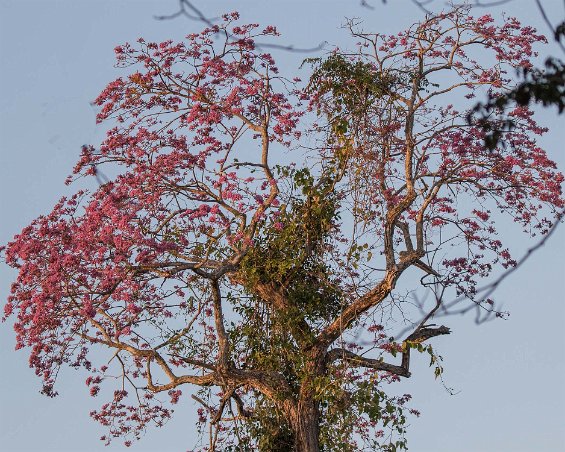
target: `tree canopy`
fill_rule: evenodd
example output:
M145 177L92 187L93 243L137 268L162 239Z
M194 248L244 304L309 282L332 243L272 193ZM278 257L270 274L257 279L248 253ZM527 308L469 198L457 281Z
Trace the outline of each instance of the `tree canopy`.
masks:
M428 323L437 313L450 308L452 297L480 312L502 315L493 301L477 293L478 283L498 269L517 265L501 232L508 220L518 223L527 236L546 235L563 210L562 176L535 139L546 131L536 123L527 105L497 104L497 113L513 122L490 148L484 146L486 132L480 122L467 121L477 92L499 97L513 88L512 71L532 68L533 47L546 39L511 17L498 26L489 14L475 19L465 6L427 18L395 36L364 32L356 22L349 27L359 46L352 51L336 50L321 59L305 60L312 73L307 82L282 74L272 57L254 41L278 36L276 27L239 23L236 12L181 43L141 41L116 47L117 62L128 74L111 82L96 100L99 121L110 127L101 146L85 146L69 183L82 176L96 176L102 183L94 192L82 190L60 202L17 235L4 251L7 263L20 271L5 308L5 317L14 316L18 347L30 347L30 364L44 383L43 392L52 397L61 365L86 369L91 396L104 396L113 383L113 397L91 416L110 429L104 440L123 436L128 444L152 424L163 426L188 389L200 404L199 423L210 450L398 450L406 447L405 434L409 396L389 396L386 385L410 374L410 350L429 353L437 375L442 372L438 356L428 341L451 330ZM411 266L421 272L420 286L434 295L434 304L419 318L408 318L405 335L392 337L391 326L410 312L410 299L401 286Z

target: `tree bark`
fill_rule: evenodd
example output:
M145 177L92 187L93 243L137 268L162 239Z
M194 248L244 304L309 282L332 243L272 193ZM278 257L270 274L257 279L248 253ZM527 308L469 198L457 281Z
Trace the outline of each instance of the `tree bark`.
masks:
M320 416L318 402L312 399L306 400L301 400L292 416L291 424L294 434L294 448L295 452L319 452L319 426Z

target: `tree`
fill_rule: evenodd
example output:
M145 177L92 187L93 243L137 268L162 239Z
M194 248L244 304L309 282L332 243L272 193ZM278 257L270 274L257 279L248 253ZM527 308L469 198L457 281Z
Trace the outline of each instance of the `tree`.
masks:
M25 228L5 249L6 261L20 271L5 309L6 316L15 315L18 347L31 347L30 364L44 381L44 393L54 397L57 374L62 364L87 369L91 395L104 395L103 383L120 382L109 402L91 416L109 427L109 436L137 437L151 424L162 425L173 412L157 394L167 392L173 405L180 400L182 385L198 386L201 426L209 425L211 450L358 450L361 443L390 450L403 448L408 396L393 397L384 390L385 384L410 375L410 350L429 353L439 375L439 357L427 341L450 330L427 323L447 308L450 294L464 295L479 312L499 314L491 299L482 299L476 285L497 267L510 268L516 263L496 233L508 218L520 224L528 235L547 233L563 207L561 175L534 139L543 132L525 106L506 112L516 123L494 150L484 148L481 124L466 124L467 112L477 91L503 92L512 85L505 72L530 66L531 46L545 38L511 18L498 27L488 15L474 20L466 7L460 7L429 18L394 37L362 32L353 22L350 29L360 43L356 52L335 52L320 60L310 60L312 75L306 86L281 76L271 56L255 48L254 39L277 35L276 28L236 24L237 14L226 15L223 22L188 37L186 43L140 43L116 47L118 61L130 74L109 84L96 101L101 108L98 120L113 123L99 149L86 145L71 179L94 174L101 183L95 192L80 191ZM392 318L410 314L410 300L401 286L411 266L422 272L421 286L434 294L434 304L401 336L391 337ZM462 104L457 109L443 100L456 93ZM92 349L111 351L109 363ZM103 167L116 174L111 180L102 175Z

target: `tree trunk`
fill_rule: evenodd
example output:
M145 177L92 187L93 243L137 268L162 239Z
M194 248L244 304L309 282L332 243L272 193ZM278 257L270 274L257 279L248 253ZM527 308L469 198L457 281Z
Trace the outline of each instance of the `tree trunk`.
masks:
M300 401L297 409L293 414L291 423L294 435L294 448L295 452L319 452L319 408L318 403L312 399Z

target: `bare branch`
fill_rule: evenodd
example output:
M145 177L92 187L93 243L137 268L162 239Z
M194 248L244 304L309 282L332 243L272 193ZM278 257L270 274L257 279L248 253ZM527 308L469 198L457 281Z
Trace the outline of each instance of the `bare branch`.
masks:
M156 20L171 20L183 16L190 20L201 22L212 28L215 23L219 21L222 17L208 17L189 0L179 0L179 10L171 14L154 16ZM296 47L293 45L282 45L270 43L255 43L256 49L269 49L267 48L282 50L297 53L313 53L322 50L327 45L327 41L323 41L314 47L306 48ZM234 38L233 34L227 33L227 35L230 39Z
M389 364L384 362L380 359L372 359L363 357L343 348L334 348L327 353L327 359L329 363L338 360L344 361L355 367L364 367L392 373L396 375L408 378L411 375L407 368L401 366Z

